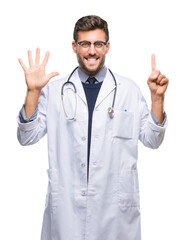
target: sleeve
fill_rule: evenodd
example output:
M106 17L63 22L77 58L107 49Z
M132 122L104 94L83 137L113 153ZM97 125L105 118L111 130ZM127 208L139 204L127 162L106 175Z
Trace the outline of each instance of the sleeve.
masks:
M157 119L155 119L153 114L152 113L148 108L145 100L143 96L141 94L140 103L140 129L139 138L142 143L147 147L154 149L158 148L161 144L162 143L164 138L165 132L167 125L167 116L165 112L165 118L162 124L158 124Z
M164 113L164 119L162 123L163 124L159 124L159 123L155 116L152 112L151 110L151 114L152 118L156 125L163 127L165 124L167 120L167 116L165 111Z
M17 136L18 140L21 145L31 145L39 141L47 132L47 84L42 90L39 98L38 105L36 111L30 118L27 122L24 118L25 117L21 116L21 110L17 118L18 125L17 132Z
M18 116L21 123L27 123L32 121L36 119L37 118L38 110L38 105L34 113L28 118L26 118L25 109L24 110L24 105L23 105L19 113L19 116Z

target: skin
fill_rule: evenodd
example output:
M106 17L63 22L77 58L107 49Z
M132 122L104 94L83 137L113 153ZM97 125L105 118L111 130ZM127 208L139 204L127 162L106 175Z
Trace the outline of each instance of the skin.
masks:
M152 112L157 119L161 125L164 119L164 96L167 89L169 83L169 79L164 75L162 75L160 71L156 69L155 55L153 54L151 57L151 70L152 68L151 74L148 79L147 83L149 87L151 93L152 107Z
M80 67L82 71L83 71L89 75L94 75L96 74L103 69L106 55L109 51L110 47L110 42L107 43L107 45L100 49L95 48L93 44L87 49L85 49L80 46L73 41L72 43L72 47L74 52L77 56L77 59ZM88 41L92 43L93 43L97 41L101 41L106 42L106 38L105 33L103 30L99 29L94 29L96 30L88 31L78 32L78 42L84 41Z
M41 90L49 81L52 78L60 74L57 72L53 72L47 75L45 74L45 70L49 57L49 52L46 52L45 56L41 64L39 66L40 60L40 49L37 47L36 52L35 64L33 61L31 51L28 51L28 57L29 67L28 69L20 58L19 62L25 74L25 78L27 86L27 93L24 107L25 109L25 113L27 118L33 114L36 109ZM164 95L166 91L169 81L164 74L163 76L160 71L156 69L155 55L153 54L151 58L151 66L152 70L147 82L151 93L152 107L152 111L159 123L162 123L164 119ZM110 42L106 43L108 44L101 49L95 48L93 44L91 44L90 49L84 49L73 41L72 46L74 52L77 56L80 68L89 75L94 75L103 69L106 55L109 51L110 47ZM81 32L78 33L78 41L88 41L93 43L97 41L105 41L105 35L104 31L100 29L96 29L96 30Z
M18 60L20 64L23 69L25 75L25 79L27 86L27 92L24 106L25 110L25 113L27 118L31 116L34 112L36 109L41 90L49 81L52 78L60 74L57 72L53 72L47 75L45 73L46 64L47 64L49 57L50 53L46 52L45 56L41 64L39 66L40 60L40 49L38 48L37 47L36 52L35 64L33 63L32 54L30 50L28 50L28 57L29 67L28 69L20 58Z

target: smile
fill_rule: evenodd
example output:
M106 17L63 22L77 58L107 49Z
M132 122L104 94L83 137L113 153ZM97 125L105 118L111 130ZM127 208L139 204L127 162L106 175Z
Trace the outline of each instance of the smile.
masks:
M85 60L92 63L97 61L99 58L85 58Z

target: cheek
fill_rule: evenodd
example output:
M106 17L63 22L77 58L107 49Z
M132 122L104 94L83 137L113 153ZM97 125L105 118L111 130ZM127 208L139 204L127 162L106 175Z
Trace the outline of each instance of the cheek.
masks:
M84 53L78 50L77 49L76 53L78 56L79 57L83 59L83 57L86 55Z

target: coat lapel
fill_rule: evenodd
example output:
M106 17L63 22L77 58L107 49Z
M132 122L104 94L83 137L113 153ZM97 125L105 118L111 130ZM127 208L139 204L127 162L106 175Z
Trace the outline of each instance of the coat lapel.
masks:
M78 70L77 72L76 70L71 78L71 80L75 85L77 91L77 95L81 98L83 102L87 105L87 103L85 93L80 79L78 74Z
M95 108L97 108L102 101L115 89L115 83L113 78L111 74L107 68L107 73L105 78L100 89L100 91L98 95L97 102L96 100ZM117 86L119 84L118 80L117 82Z

